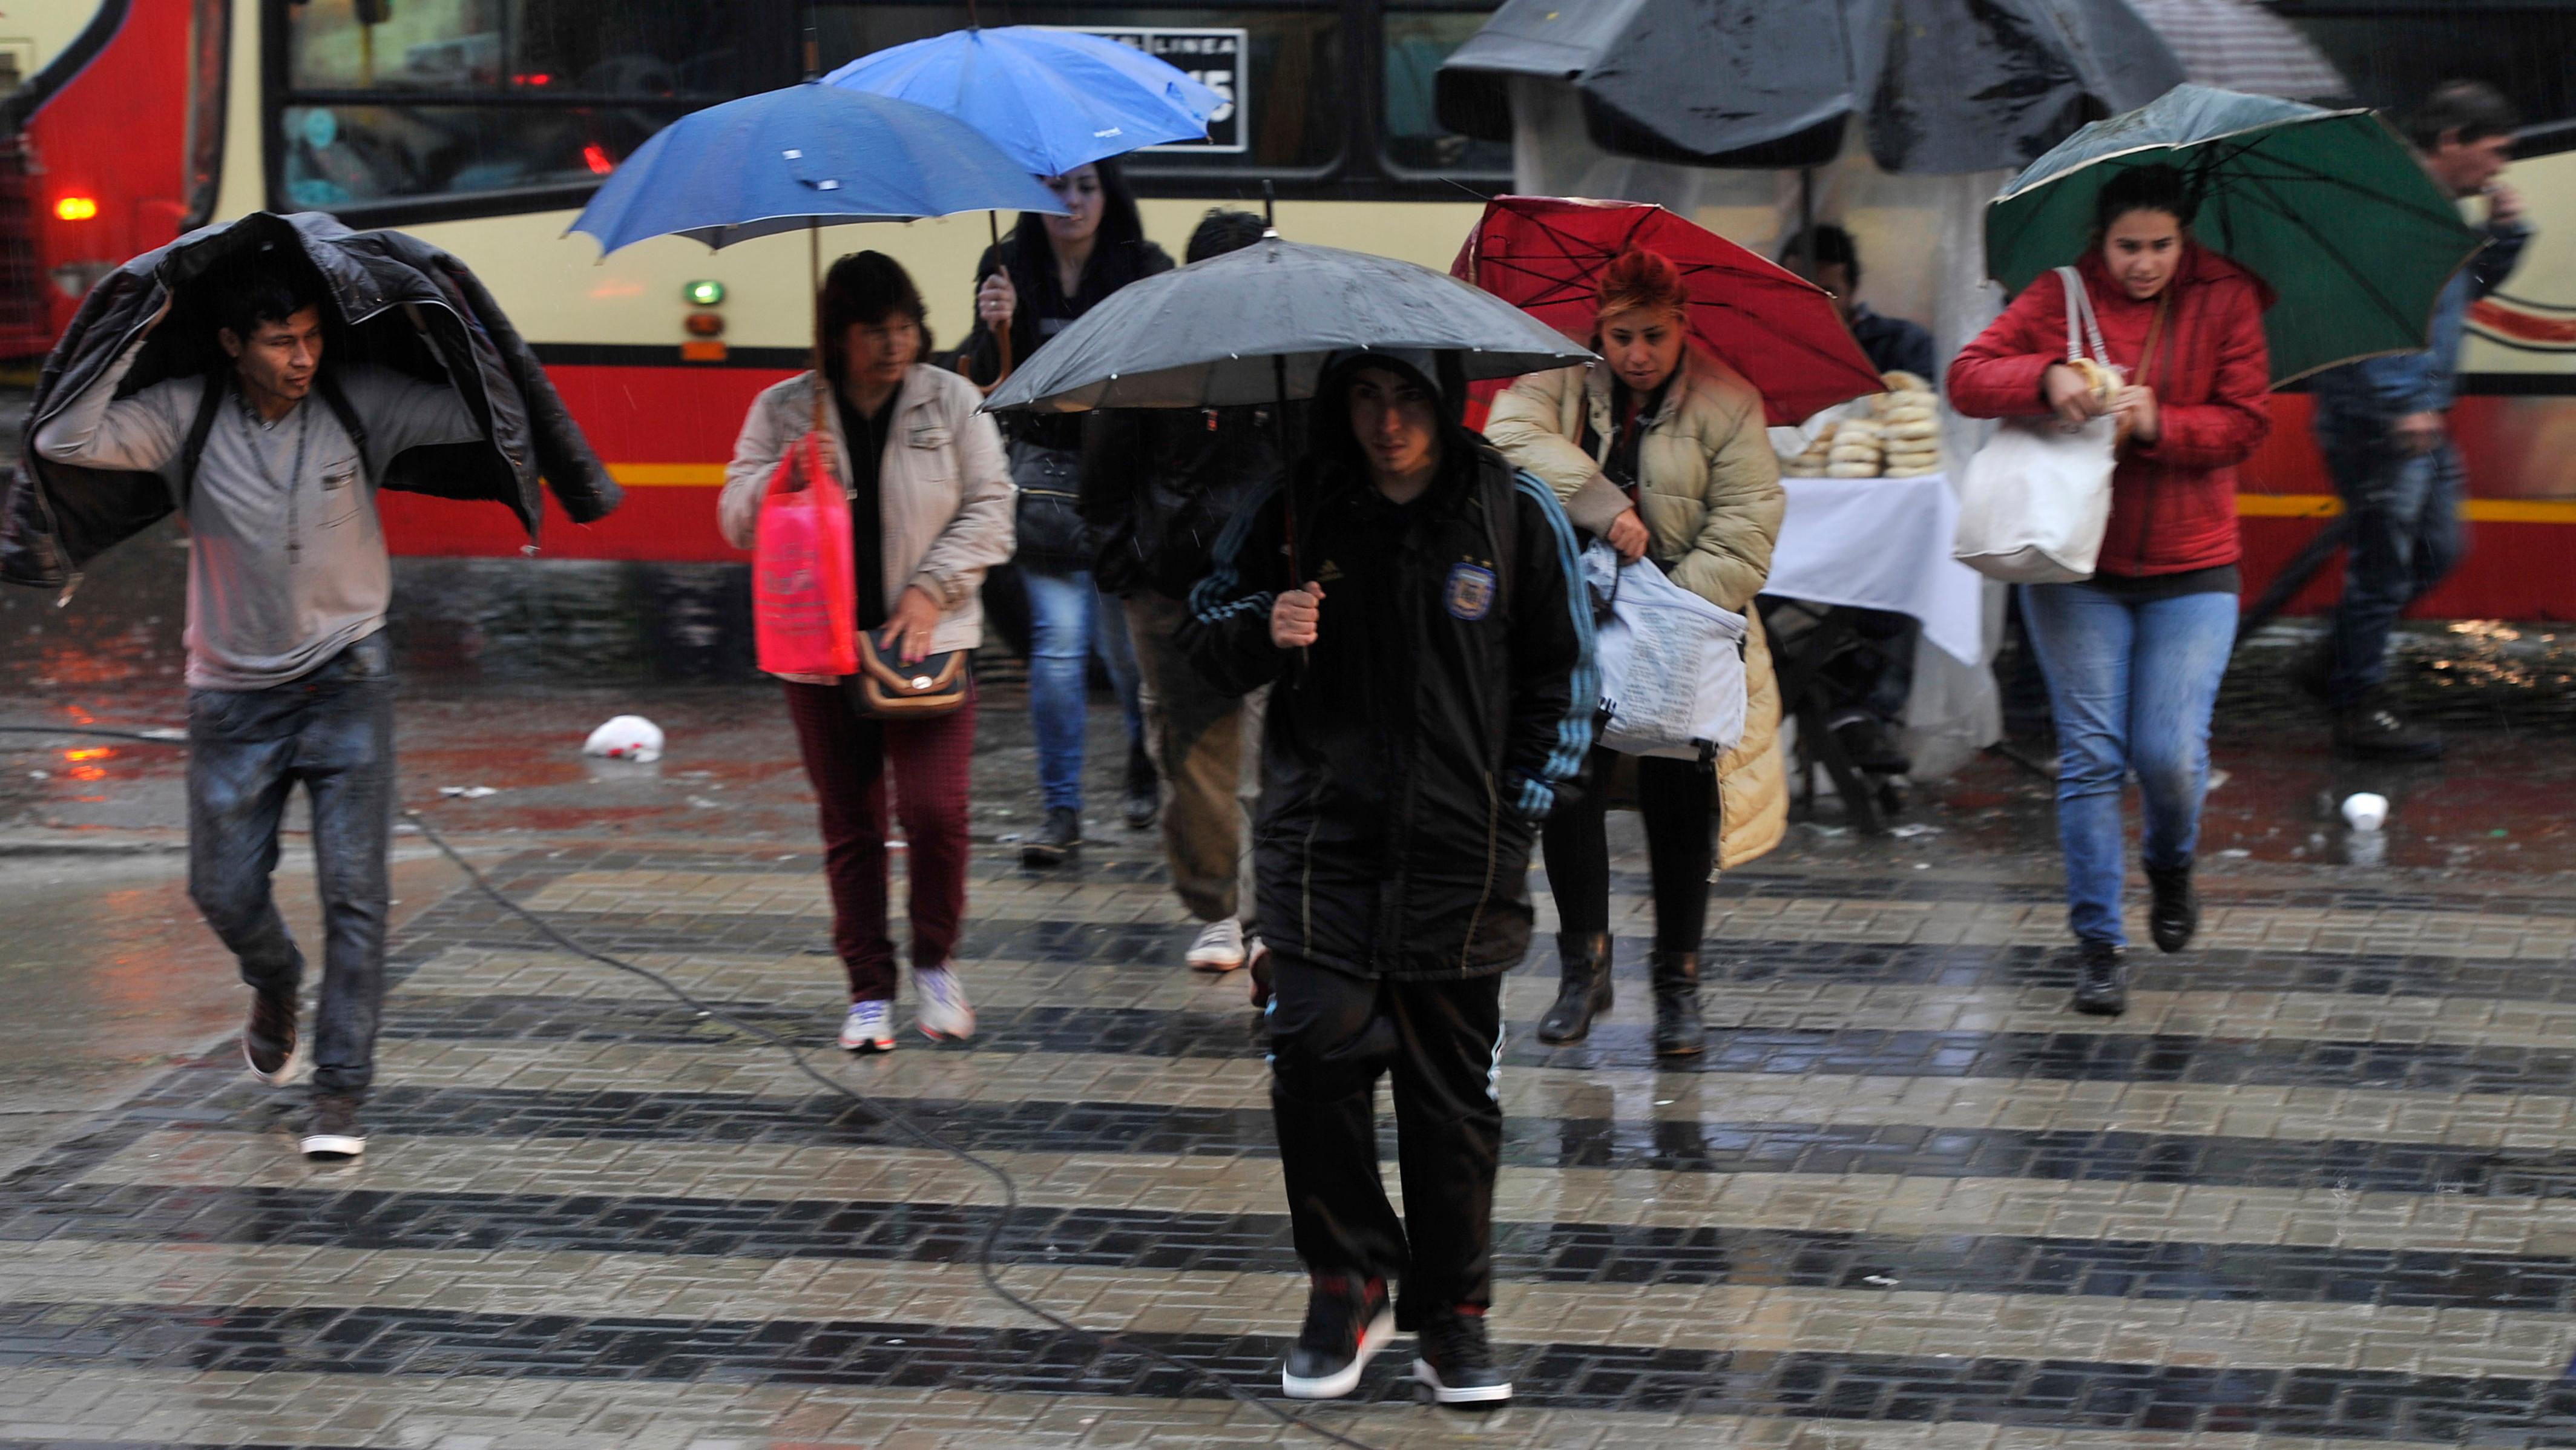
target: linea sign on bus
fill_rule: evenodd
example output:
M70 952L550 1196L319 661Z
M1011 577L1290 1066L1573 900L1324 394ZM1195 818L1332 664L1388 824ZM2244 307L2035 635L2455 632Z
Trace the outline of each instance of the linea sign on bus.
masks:
M1249 31L1243 28L1082 26L1067 27L1137 48L1166 62L1216 91L1226 101L1208 119L1208 141L1179 143L1143 148L1150 152L1208 152L1241 153L1248 150L1247 114L1249 106Z

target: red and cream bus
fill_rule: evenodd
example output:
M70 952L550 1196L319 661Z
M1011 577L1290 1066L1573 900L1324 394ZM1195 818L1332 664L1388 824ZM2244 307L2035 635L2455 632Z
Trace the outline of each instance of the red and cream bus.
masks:
M190 226L259 210L331 210L354 226L401 226L457 253L478 271L538 349L631 502L600 526L546 528L548 554L659 560L738 559L715 535L711 494L750 396L803 362L809 315L803 238L781 237L712 253L679 238L646 242L608 258L564 230L598 179L662 124L694 107L795 80L809 29L825 64L969 23L964 6L841 0L101 0L28 43L0 34L0 82L18 64L18 90L0 103L0 134L19 133L0 159L0 356L40 354L100 272ZM1493 8L1480 0L1238 0L1228 5L997 3L983 18L1101 29L1162 54L1234 97L1207 143L1134 157L1149 233L1174 252L1206 206L1253 204L1265 179L1278 183L1283 227L1295 235L1446 266L1486 193L1509 187L1509 147L1447 134L1434 117L1431 75ZM2576 8L2489 0L2273 0L2264 9L2300 28L2367 103L2399 107L2448 75L2482 76L2508 88L2533 122L2513 173L2541 234L2507 289L2477 309L2455 427L2471 467L2476 559L2424 608L2449 617L2576 617L2576 193ZM2308 433L2305 397L2281 394L2272 442L2244 472L2248 587L2257 590L2318 528L2333 499ZM833 246L891 251L919 276L946 337L968 325L972 267L987 225L981 216L833 231ZM386 498L389 534L401 552L467 554L515 550L522 541L499 515L406 495ZM2330 575L2300 601L2312 608L2332 591Z

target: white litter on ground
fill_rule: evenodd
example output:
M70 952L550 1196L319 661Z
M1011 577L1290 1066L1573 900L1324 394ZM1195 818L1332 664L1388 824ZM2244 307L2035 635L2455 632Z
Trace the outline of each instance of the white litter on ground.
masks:
M620 715L609 720L594 730L585 743L584 750L589 755L647 763L661 759L665 745L665 733L650 720L636 715Z

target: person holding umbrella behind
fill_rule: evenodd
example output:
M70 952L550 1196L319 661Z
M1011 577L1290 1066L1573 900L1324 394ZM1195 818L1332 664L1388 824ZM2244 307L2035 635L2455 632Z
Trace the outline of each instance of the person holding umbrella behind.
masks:
M1051 867L1080 848L1088 657L1099 652L1120 698L1129 745L1124 816L1135 830L1152 825L1159 805L1159 780L1145 746L1137 668L1122 609L1102 596L1091 575L1093 542L1078 509L1082 430L1078 419L1015 418L1010 433L1011 476L1018 489L1018 561L1031 612L1031 713L1037 741L1044 818L1038 833L1021 851L1024 864ZM1065 209L1063 216L1023 213L1010 235L981 255L975 309L980 325L966 353L971 377L989 386L1006 372L1005 358L1023 362L1072 321L1128 283L1172 269L1171 257L1145 238L1136 202L1115 160L1103 159L1043 180Z
M972 383L920 361L931 343L923 301L908 274L892 258L869 250L835 261L820 290L822 367L766 388L747 413L719 502L721 529L735 547L753 548L764 491L780 460L815 425L817 387L829 388L822 424L848 495L857 591L856 623L902 662L978 646L983 628L979 591L985 572L1012 555L1011 484L998 432ZM887 792L891 783L906 842L918 1026L934 1039L971 1037L975 1018L951 961L967 896L969 767L976 729L973 697L953 712L906 719L870 719L852 706L853 680L790 675L782 685L820 813L837 948L852 995L838 1043L857 1052L891 1050L896 951L888 935Z
M1211 685L1237 695L1270 685L1256 842L1259 915L1272 957L1272 1097L1295 1244L1313 1279L1307 1317L1282 1371L1286 1394L1304 1399L1346 1396L1399 1323L1420 1336L1415 1375L1441 1403L1502 1403L1512 1386L1493 1361L1484 1322L1492 1291L1492 1206L1503 1124L1495 1079L1502 1051L1501 978L1525 953L1532 917L1525 868L1534 837L1589 750L1597 691L1589 606L1577 581L1573 533L1552 493L1460 425L1465 390L1459 354L1383 348L1332 355L1314 391L1309 452L1288 483L1264 489L1218 540L1211 574L1194 593L1183 646ZM1407 1219L1399 1221L1379 1180L1373 1087L1391 1073ZM1391 1311L1387 1284L1402 1280L1402 1317Z
M2045 271L1950 365L1948 395L1962 414L1979 417L2055 415L2070 425L2108 414L2119 420L2109 517L2094 576L2082 582L2023 585L2022 608L2049 690L2061 746L2057 799L2071 927L2080 944L2075 1010L2111 1016L2125 1011L2121 791L2132 770L2140 780L2152 934L2160 951L2181 951L2199 923L2191 871L2207 777L2209 722L2236 631L2239 557L2234 470L2269 432L2266 283L2192 238L2195 199L2179 169L2158 162L2118 171L2095 196L2091 244L2074 263L2120 378L2093 378L2067 362L2067 288Z
M1748 706L1744 738L1710 771L1696 760L1637 758L1635 794L1644 819L1656 917L1653 969L1656 1055L1677 1058L1701 1053L1705 1037L1698 994L1699 956L1713 868L1752 860L1775 846L1785 830L1786 784L1777 735L1780 706L1766 643L1750 605L1766 580L1785 501L1758 391L1734 370L1688 343L1687 290L1674 263L1650 249L1615 256L1598 276L1593 341L1600 363L1522 377L1496 399L1486 432L1506 458L1547 482L1575 525L1607 541L1625 562L1649 557L1683 587L1747 618ZM1544 828L1545 865L1559 912L1560 992L1537 1028L1542 1043L1580 1043L1612 1001L1607 802L1616 755L1597 747Z

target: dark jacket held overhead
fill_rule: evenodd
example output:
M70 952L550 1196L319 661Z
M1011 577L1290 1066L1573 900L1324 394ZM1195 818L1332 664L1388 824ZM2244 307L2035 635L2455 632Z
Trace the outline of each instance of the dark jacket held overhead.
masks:
M1235 694L1271 684L1263 744L1263 798L1254 836L1263 938L1278 949L1340 972L1408 979L1470 978L1509 970L1525 955L1533 920L1526 870L1537 827L1590 748L1597 697L1591 615L1576 580L1573 532L1549 489L1457 429L1440 477L1412 505L1394 506L1348 462L1301 468L1294 507L1297 571L1323 588L1317 643L1300 654L1272 643L1270 616L1277 593L1291 586L1284 487L1266 488L1218 542L1213 571L1195 592L1182 643L1210 683Z
M535 538L540 515L541 478L576 523L596 520L616 507L621 494L563 406L540 364L490 295L455 256L397 231L353 232L322 213L258 214L203 229L125 264L94 287L40 372L27 430L30 437L122 362L138 339L151 338L117 386L123 396L168 378L227 367L210 319L191 303L190 282L263 248L295 248L321 275L324 315L339 362L383 362L419 378L444 378L462 398L480 437L409 448L385 460L376 487L506 504ZM97 555L173 511L173 485L159 473L57 463L28 451L0 502L0 579L20 584L63 586Z

